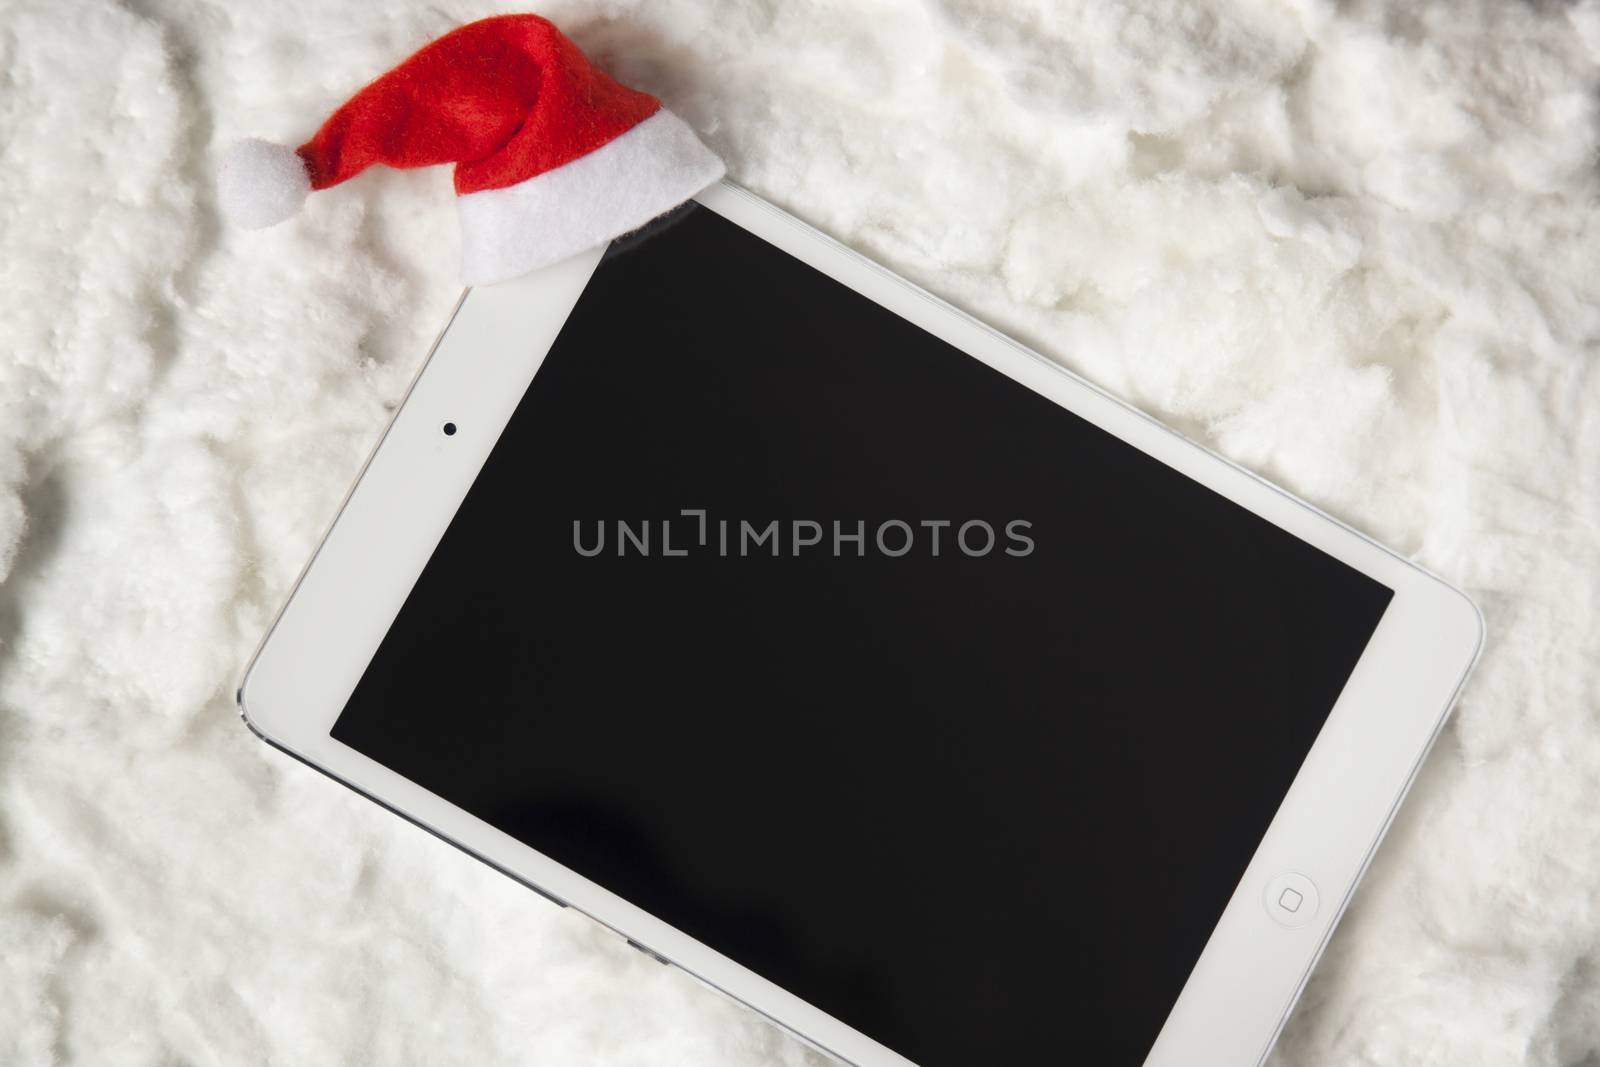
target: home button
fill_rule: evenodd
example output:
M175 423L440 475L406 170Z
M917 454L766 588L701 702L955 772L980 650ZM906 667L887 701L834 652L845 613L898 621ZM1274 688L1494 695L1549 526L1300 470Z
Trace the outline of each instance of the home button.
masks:
M1284 927L1297 928L1305 926L1315 918L1320 904L1317 889L1310 879L1297 873L1285 873L1273 878L1266 886L1263 902L1270 917Z

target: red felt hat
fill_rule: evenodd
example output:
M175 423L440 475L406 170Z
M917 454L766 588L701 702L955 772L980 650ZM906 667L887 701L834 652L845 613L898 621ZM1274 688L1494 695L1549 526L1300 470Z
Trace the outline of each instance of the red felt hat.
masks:
M621 85L594 67L577 47L547 20L533 15L507 15L469 23L426 46L352 97L298 150L253 139L234 146L225 157L218 179L221 206L237 223L253 228L273 225L296 213L308 193L335 185L378 163L403 168L453 162L463 238L463 272L468 285L492 283L527 273L636 229L718 180L725 169L688 126L651 96Z

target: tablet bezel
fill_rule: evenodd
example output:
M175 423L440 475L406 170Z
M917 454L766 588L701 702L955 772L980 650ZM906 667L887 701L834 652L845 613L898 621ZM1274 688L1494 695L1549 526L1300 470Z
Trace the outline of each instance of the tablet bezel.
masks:
M1483 623L1477 608L1458 590L1300 500L1211 452L730 183L724 181L695 198L706 207L1010 377L1393 589L1395 596L1261 842L1145 1061L1146 1067L1258 1064L1264 1059L1482 647ZM860 1067L907 1067L907 1060L606 890L331 737L338 716L603 254L598 249L510 283L468 290L252 661L237 695L245 721L259 736L560 903L575 907L645 950L752 1008L823 1051ZM1312 921L1293 929L1273 920L1263 898L1268 882L1289 871L1311 879L1322 902ZM961 871L962 856L952 851L950 867L1000 905L1007 887L986 884L983 871ZM1173 871L1172 892L1183 893L1184 871Z

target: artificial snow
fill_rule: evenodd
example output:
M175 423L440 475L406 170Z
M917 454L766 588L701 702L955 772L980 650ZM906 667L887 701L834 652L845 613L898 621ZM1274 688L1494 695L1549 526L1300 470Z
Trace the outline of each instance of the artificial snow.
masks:
M639 0L542 8L615 74L666 99L751 188L1466 587L1484 608L1491 636L1478 671L1287 1030L1280 1065L1577 1065L1600 1059L1600 240L1596 229L1600 3L1145 0L932 0L821 4ZM317 197L277 229L248 233L222 223L212 181L226 145L249 135L295 144L357 88L430 38L496 8L457 0L389 3L3 0L0 14L0 656L0 1064L400 1063L735 1067L824 1062L759 1020L253 739L231 704L242 667L456 299L459 241L448 173L373 173ZM1062 1005L1062 1063L1085 1025Z

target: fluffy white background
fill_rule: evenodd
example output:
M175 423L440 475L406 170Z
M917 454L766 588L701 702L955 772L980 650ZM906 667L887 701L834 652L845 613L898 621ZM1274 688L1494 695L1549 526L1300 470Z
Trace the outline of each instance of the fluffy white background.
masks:
M1484 607L1492 636L1475 680L1281 1044L1280 1064L1600 1064L1600 287L1596 3L1151 0L902 0L730 3L644 1L544 8L616 73L660 94L703 133L745 184L1468 587ZM821 1063L792 1040L253 740L230 704L241 667L453 303L456 237L447 173L376 173L313 199L302 217L265 234L220 225L210 175L225 144L250 133L295 143L364 80L490 3L0 0L0 940L0 1064L520 1063L724 1066ZM1062 1006L1062 1063L1083 1025Z

